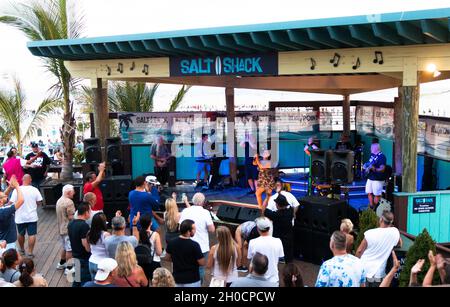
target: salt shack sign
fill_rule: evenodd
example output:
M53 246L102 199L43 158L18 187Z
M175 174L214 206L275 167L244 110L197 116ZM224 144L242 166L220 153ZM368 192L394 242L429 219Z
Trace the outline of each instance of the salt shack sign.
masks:
M170 76L199 76L244 75L278 75L278 55L275 53L270 53L268 54L238 55L197 57L177 58L170 58Z

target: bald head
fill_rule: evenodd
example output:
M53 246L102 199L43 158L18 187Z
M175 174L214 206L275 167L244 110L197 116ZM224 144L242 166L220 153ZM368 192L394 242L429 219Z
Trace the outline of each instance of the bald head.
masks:
M26 186L30 185L32 181L32 177L29 174L25 174L22 179L22 182L24 186Z
M95 205L96 203L96 195L94 193L90 192L89 192L85 194L83 198L83 202L88 203L92 209Z

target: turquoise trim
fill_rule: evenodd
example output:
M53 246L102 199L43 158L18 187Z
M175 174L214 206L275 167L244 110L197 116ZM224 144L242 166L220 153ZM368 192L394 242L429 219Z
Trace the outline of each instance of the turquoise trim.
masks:
M37 41L28 42L27 46L33 55L73 60L133 57L186 56L210 55L221 54L277 52L295 50L364 47L404 44L439 43L448 43L450 39L448 35L449 27L450 8L356 16L247 25L172 31L137 34L59 40ZM78 46L86 52L81 53L73 46Z

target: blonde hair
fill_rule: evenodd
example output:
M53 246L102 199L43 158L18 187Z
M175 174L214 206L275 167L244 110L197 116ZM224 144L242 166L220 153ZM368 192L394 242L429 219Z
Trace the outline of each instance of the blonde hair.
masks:
M223 274L227 274L230 269L236 261L236 246L234 241L231 235L229 228L224 226L218 226L216 233L218 241L216 252L217 254L217 260L220 270Z
M168 198L165 203L165 207L166 211L164 218L165 224L167 225L167 229L172 232L176 231L177 230L179 221L175 219L178 213L178 207L176 201L172 198Z
M153 277L152 282L153 287L176 287L175 282L173 276L170 271L165 268L161 267L156 269L153 273Z
M353 229L353 224L350 219L344 219L341 221L340 230L341 231L345 233L350 233Z
M135 252L133 246L129 242L125 241L118 244L116 251L116 255L115 259L118 264L118 269L117 273L118 277L127 277L131 275L133 271L137 266L137 261Z

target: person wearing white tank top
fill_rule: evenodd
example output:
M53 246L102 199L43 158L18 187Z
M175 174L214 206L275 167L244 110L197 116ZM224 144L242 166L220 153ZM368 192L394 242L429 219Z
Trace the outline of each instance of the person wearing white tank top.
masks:
M105 243L105 239L111 235L107 232L106 217L103 212L99 212L93 216L92 221L91 227L87 235L88 243L89 241L91 251L91 255L89 259L89 271L93 280L94 280L97 272L97 267L101 260L108 258L108 254Z

